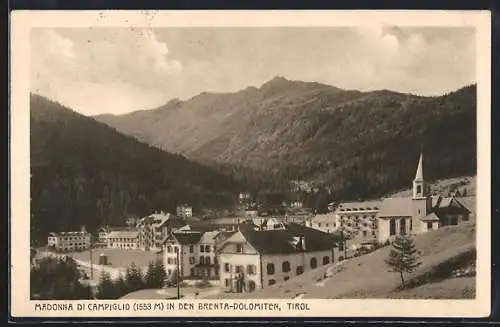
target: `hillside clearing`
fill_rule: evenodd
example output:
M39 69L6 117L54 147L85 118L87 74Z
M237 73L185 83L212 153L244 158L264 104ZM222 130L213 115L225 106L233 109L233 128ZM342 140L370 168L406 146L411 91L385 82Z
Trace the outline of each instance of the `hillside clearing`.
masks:
M245 298L293 298L300 294L304 298L321 298L326 299L353 298L386 298L399 296L417 298L434 295L424 290L434 290L443 294L448 294L440 291L441 288L454 287L466 280L455 281L446 279L454 268L460 267L475 260L475 223L470 223L457 226L450 226L415 237L416 248L420 251L422 264L417 271L407 277L408 283L418 287L398 292L400 281L397 273L388 272L385 261L391 248L385 247L366 255L319 268L280 284L252 293L230 294L224 294L224 297ZM476 278L467 278L468 282ZM443 282L431 284L429 282L439 282ZM466 288L471 286L471 282Z

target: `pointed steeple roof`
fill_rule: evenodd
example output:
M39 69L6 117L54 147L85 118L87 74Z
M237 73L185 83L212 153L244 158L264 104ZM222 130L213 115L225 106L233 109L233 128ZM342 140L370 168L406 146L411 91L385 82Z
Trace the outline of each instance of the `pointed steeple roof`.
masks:
M414 181L422 181L424 180L423 171L423 152L421 152L417 169Z

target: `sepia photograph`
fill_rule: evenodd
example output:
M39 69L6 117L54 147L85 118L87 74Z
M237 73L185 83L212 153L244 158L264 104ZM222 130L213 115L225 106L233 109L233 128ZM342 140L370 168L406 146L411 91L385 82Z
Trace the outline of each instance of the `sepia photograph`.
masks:
M26 120L23 143L11 143L12 150L27 144L24 180L29 203L23 212L26 229L11 229L12 241L22 232L30 257L22 253L10 259L23 267L28 299L37 303L26 310L39 314L76 311L83 315L93 311L163 311L192 307L191 314L203 315L203 311L232 311L237 316L258 310L307 315L313 305L309 300L450 300L458 302L478 300L479 256L489 261L489 252L480 252L478 241L489 242L489 192L483 185L490 182L489 170L478 159L489 160L489 147L480 142L480 133L489 131L480 115L489 114L489 102L479 108L480 89L489 87L489 76L481 77L479 32L475 24L439 24L414 19L410 26L402 18L365 24L362 15L345 25L268 23L216 24L215 17L200 24L178 24L174 14L152 24L72 24L68 13L67 25L45 23L25 28L23 81L27 83L18 93L27 107L22 117ZM93 300L80 305L72 301Z

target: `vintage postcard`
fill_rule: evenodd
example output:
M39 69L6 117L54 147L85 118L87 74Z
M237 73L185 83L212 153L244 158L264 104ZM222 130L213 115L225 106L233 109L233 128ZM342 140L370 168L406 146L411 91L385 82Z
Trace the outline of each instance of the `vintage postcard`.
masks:
M16 11L11 15L11 178L10 257L11 313L14 317L483 317L490 314L490 12L438 11Z

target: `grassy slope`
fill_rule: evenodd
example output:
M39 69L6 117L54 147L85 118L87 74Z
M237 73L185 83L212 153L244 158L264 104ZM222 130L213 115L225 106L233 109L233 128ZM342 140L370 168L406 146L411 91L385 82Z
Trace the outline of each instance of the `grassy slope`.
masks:
M445 281L434 284L427 284L401 292L396 292L400 282L398 274L389 272L384 262L391 248L385 247L369 254L343 262L319 268L292 279L285 283L278 284L255 293L245 294L224 294L225 297L246 298L292 298L302 293L304 298L380 298L397 297L398 293L402 297L412 297L439 296L443 287L458 287L462 281ZM417 271L407 278L415 282L425 282L428 275L440 267L447 266L446 262L464 256L469 258L475 255L475 223L469 223L458 226L447 227L421 235L415 238L417 247L421 252L422 264ZM325 273L329 270L337 271L332 276L325 279ZM464 286L470 287L470 283Z

